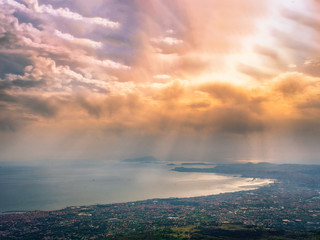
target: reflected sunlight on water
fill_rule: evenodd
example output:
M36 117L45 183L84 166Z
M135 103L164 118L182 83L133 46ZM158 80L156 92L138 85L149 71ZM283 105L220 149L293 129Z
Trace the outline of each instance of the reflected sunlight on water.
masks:
M63 165L35 167L24 167L14 166L1 168L0 181L1 192L0 205L0 212L8 211L39 210L54 210L63 208L68 206L83 205L101 204L132 201L154 198L187 197L202 196L230 192L248 190L254 189L274 182L271 180L261 179L243 178L229 175L219 175L211 173L187 173L171 171L171 168L166 165L158 164L135 164L113 163L112 162L87 165Z

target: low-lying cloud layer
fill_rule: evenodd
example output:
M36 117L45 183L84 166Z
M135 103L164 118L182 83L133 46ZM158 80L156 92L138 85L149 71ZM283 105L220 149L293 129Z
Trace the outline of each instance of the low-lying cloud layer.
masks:
M0 0L0 160L109 159L118 159L146 155L153 155L162 160L233 161L249 160L256 161L317 162L320 151L317 145L320 139L320 49L317 43L320 39L319 2L314 0L302 1L258 1L253 0L237 1L152 0L144 3L137 1L96 0L90 1Z

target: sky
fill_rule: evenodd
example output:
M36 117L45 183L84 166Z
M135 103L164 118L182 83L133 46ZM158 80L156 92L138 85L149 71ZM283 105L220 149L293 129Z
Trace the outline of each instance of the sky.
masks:
M0 161L24 161L113 160L146 156L152 156L165 161L261 162L290 163L320 163L320 44L320 0L314 0L129 0L0 0Z

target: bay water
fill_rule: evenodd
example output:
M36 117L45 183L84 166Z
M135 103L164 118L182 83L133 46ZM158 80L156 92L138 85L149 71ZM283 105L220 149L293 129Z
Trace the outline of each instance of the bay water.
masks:
M219 175L211 173L201 173L179 172L171 171L172 167L164 163L156 164L135 164L129 163L108 161L104 162L91 162L64 163L43 165L0 164L0 212L17 211L48 210L55 210L64 208L68 206L77 206L125 202L156 198L185 197L203 196L228 192L254 189L272 182L273 180L245 178L228 175Z

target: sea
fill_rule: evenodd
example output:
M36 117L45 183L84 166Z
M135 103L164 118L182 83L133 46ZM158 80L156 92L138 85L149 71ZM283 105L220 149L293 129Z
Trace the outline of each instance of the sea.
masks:
M166 163L154 163L148 164L119 162L119 161L83 161L79 162L56 163L46 164L24 164L0 163L0 213L32 211L37 210L56 210L71 206L78 206L127 202L158 198L179 198L212 195L222 193L256 189L274 182L268 179L250 178L243 178L239 176L227 175L220 175L212 173L177 172L171 169L175 166L170 166Z

